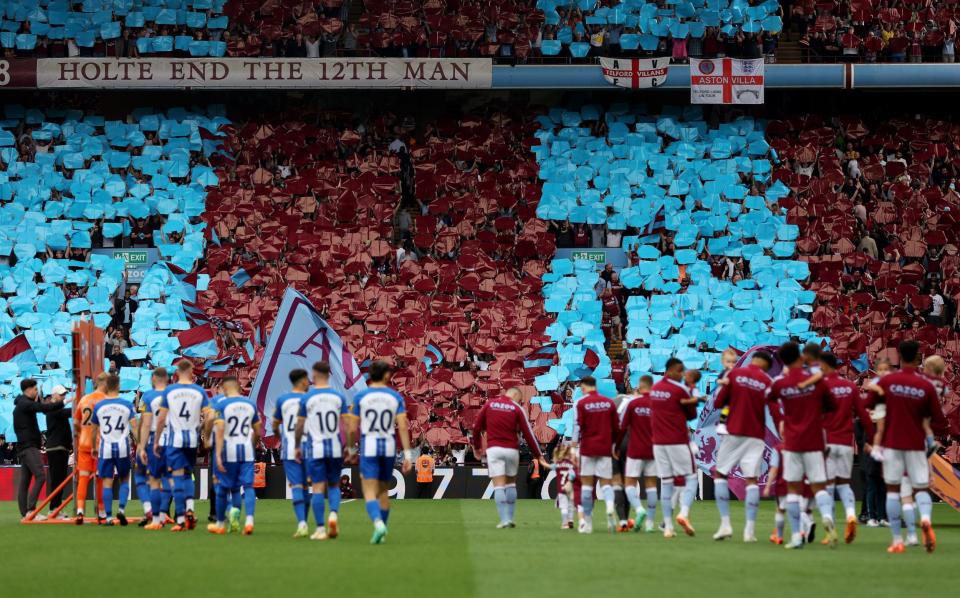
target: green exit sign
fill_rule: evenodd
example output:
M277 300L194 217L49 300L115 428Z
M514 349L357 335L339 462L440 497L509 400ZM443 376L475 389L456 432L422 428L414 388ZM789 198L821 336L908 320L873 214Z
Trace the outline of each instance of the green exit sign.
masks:
M578 259L589 260L599 264L604 264L606 261L606 253L603 251L578 251L572 252L571 256L574 260Z
M123 259L126 265L137 265L146 264L148 261L149 255L147 251L126 250L119 250L114 252L114 258L119 258Z

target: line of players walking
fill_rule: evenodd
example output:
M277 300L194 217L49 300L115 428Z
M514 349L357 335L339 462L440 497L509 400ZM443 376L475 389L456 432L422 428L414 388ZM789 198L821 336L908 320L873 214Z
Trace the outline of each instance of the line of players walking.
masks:
M854 452L854 420L858 418L869 439L864 449L883 464L887 509L893 540L887 552L898 553L920 542L915 529L918 512L923 544L928 552L935 550L928 456L937 449L935 434L945 434L948 426L941 407L943 360L935 355L927 359L921 372L920 346L913 340L899 343L900 370L888 371L889 363L877 368L879 374L862 389L840 375L835 355L804 350L790 341L777 350L785 370L774 380L767 373L775 361L770 353L755 351L746 365L730 369L722 375L714 406L723 411L713 484L721 523L713 538L719 541L731 538L729 475L738 469L745 486L743 542L757 542L756 525L761 496L760 479L768 437L777 442L763 493L776 497L775 531L770 540L789 549L801 549L810 538L808 520L811 502L817 506L825 536L823 543L833 548L840 540L834 517L835 497L839 497L846 521L843 533L846 544L854 541L858 529L851 480ZM594 378L586 377L579 382L583 396L576 402L573 441L556 449L552 467L556 470L563 527L573 527L574 511L580 512L579 533L592 533L596 488L605 507L608 531L627 528L652 532L659 499L664 538L676 537L675 524L690 536L696 535L689 513L698 492L695 449L686 423L695 417L700 399L694 389L700 373L686 370L680 359L668 359L663 378L655 383L650 376L641 377L634 396L618 406L612 398L598 395ZM543 460L514 390L485 404L473 430L474 452L488 463L500 520L498 527L512 527L519 446L518 435L522 435L538 460ZM616 518L614 485L620 482L635 517L629 524ZM767 432L767 412L775 423L776 437ZM679 492L679 511L674 519L674 494ZM906 543L900 533L903 523L908 527ZM784 522L790 521L790 537L784 535ZM622 475L614 470L614 461L621 462ZM617 451L626 439L625 456Z

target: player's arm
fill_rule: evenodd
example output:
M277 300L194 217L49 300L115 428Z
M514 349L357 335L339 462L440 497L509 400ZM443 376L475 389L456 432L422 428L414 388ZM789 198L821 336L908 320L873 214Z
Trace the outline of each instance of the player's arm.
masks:
M405 412L397 413L397 427L403 449L403 461L401 469L404 474L410 473L412 467L412 452L410 446L410 439L407 416Z
M142 413L139 426L137 447L138 445L138 457L143 465L147 465L147 448L145 444L149 436L152 418L152 414L148 409Z
M222 461L223 450L224 448L225 424L222 418L218 417L213 424L216 431L215 438L215 458L217 470L222 473L226 473L226 469Z
M721 409L727 405L729 401L730 387L729 381L725 376L722 380L727 380L727 382L722 384L718 381L719 388L718 389L717 394L714 400L714 407L717 409Z
M303 414L303 410L301 408L301 415L298 416L295 428L295 438L296 456L296 460L299 461L302 459L302 454L301 444L303 437L304 427L306 418Z
M766 401L768 410L781 438L783 437L782 422L782 414L779 402L779 391L778 387L775 383L768 388L766 395Z
M860 424L863 429L865 438L873 438L875 435L875 427L871 419L862 402L858 396L853 395L852 399L853 411L853 415L859 420Z
M482 447L482 436L484 432L486 424L487 407L487 403L484 403L478 415L473 428L472 437L472 447L475 457L482 462L484 457L484 453Z
M579 402L574 405L574 414L573 429L571 435L571 443L574 448L578 448L579 444L581 431Z
M519 420L520 428L523 437L534 457L544 468L549 468L550 466L543 454L527 417L522 411L518 410L516 412Z
M163 404L158 411L156 428L157 432L154 437L153 450L155 456L159 457L161 456L159 444L160 437L161 437L166 425L168 408L167 410L165 399Z
M620 417L619 425L615 440L615 445L620 446L627 434L632 420L632 409L628 406Z
M813 385L820 381L823 377L823 372L816 372L809 377L798 383L798 388L802 389Z
M256 446L258 442L262 435L262 423L259 416L255 416L255 418L252 424L251 437L251 441L254 447Z
M928 438L934 437L934 434L945 435L949 433L950 427L949 423L944 415L938 394L934 389L927 392L927 397L929 416L929 427Z

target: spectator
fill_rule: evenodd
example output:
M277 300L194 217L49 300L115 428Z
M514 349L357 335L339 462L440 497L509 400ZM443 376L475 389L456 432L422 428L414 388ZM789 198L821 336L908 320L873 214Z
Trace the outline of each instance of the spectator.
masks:
M938 327L947 324L945 310L945 301L938 286L934 285L931 290L930 296L931 300L931 306L930 311L927 317L927 322Z
M46 413L46 452L49 469L47 486L48 492L54 492L67 477L69 456L72 450L71 409L65 406L57 410ZM52 388L51 395L45 400L46 404L54 403L62 405L68 390L60 384ZM49 504L49 508L52 513L61 505L63 493L69 491L65 489L53 496ZM70 519L69 514L63 512L61 519Z
M124 331L128 331L132 325L134 315L137 309L138 302L133 298L134 290L133 286L127 286L124 292L124 297L116 299L114 307L114 325L122 327Z
M24 379L21 383L21 393L14 401L13 426L17 439L17 456L21 465L18 494L18 505L22 517L35 510L37 501L46 480L41 453L42 439L37 420L37 413L50 413L60 410L64 407L64 401L39 402L39 387L35 379ZM39 513L34 520L45 520L45 516Z

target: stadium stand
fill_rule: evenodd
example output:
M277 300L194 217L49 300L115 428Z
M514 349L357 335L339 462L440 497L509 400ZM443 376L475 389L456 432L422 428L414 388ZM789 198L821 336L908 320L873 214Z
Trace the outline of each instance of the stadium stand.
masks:
M464 431L472 425L484 396L503 385L524 385L523 356L543 342L542 332L548 323L539 300L540 278L555 247L545 223L534 216L539 194L534 160L523 144L531 144L536 125L523 109L487 105L463 115L416 120L409 114L380 113L364 119L342 111L300 111L253 119L228 131L226 145L236 152L237 163L229 166L223 183L209 194L207 218L220 242L208 251L209 290L198 297L199 306L212 316L238 321L236 328L267 330L273 323L284 288L290 283L318 305L360 362L386 355L401 369L393 378L408 399L413 435L436 447L465 442ZM547 425L553 405L532 412L537 437L546 443L555 435ZM249 382L256 368L249 366L240 375Z
M182 349L176 332L189 328L180 301L190 298L173 273L192 271L204 254L203 224L197 217L204 212L204 188L218 183L206 157L218 151L214 132L225 120L217 107L201 111L136 109L123 120L111 120L93 111L52 108L43 110L8 104L0 128L0 158L2 162L0 248L4 310L0 339L12 351L0 366L0 382L5 396L13 397L22 377L36 377L47 394L57 383L73 389L71 334L73 322L80 318L92 319L99 327L111 330L111 340L107 355L122 378L122 390L132 398L134 392L149 386L149 374L142 364L171 362ZM123 295L125 261L98 250L121 247L156 248L162 258L145 276L140 286L128 285ZM12 401L0 401L0 432L12 439L9 427ZM18 337L30 342L24 350L16 351Z

